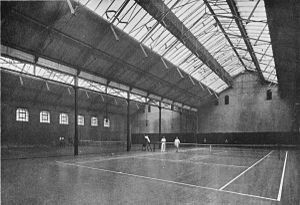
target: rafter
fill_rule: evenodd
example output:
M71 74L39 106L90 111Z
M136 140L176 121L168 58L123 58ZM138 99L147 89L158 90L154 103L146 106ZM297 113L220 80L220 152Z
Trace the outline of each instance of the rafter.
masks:
M235 47L228 36L222 25L219 20L214 11L207 0L204 0L205 5L206 5L210 12L213 16L218 25L228 42L232 48L234 52L245 69L247 70L247 68L240 56L236 49L235 48Z
M245 43L249 53L257 71L262 82L265 82L265 80L261 70L260 65L256 56L254 50L250 41L246 30L244 26L239 13L235 2L233 1L235 0L226 0L227 3L234 17L236 23L239 29Z
M227 85L232 86L233 79L229 74L217 61L207 50L189 30L178 18L170 9L165 9L169 7L167 7L162 0L146 0L142 1L138 0L134 0L145 10L154 18L159 22L163 21L162 25L180 41L195 55L220 77Z

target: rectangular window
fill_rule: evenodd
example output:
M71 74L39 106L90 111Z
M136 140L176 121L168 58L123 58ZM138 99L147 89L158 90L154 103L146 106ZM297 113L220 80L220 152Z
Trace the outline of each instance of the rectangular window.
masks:
M78 125L84 126L84 116L80 115L78 115Z
M20 121L27 122L29 121L29 114L27 109L23 108L18 108L16 111L16 121Z
M225 97L225 105L228 105L229 103L229 96L227 94Z
M273 90L269 89L267 91L267 98L265 99L269 100L272 100L272 91Z
M110 120L108 118L104 118L104 127L110 127Z
M50 123L50 113L47 111L41 111L40 114L40 123Z
M151 112L151 105L148 105L148 112Z
M98 118L96 117L92 117L91 120L91 126L98 126Z
M68 125L68 114L64 113L61 113L59 116L59 124L63 124Z

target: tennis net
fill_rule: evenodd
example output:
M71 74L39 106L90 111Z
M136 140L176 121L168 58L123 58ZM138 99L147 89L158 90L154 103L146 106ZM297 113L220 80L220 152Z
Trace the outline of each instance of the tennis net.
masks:
M286 149L287 147L280 145L269 145L247 144L207 144L187 143L180 143L180 147L178 151L183 152L195 154L212 154L224 156L239 157L255 157L263 155L264 155L272 150L281 152L279 151ZM168 152L176 149L173 142L167 142L166 148Z

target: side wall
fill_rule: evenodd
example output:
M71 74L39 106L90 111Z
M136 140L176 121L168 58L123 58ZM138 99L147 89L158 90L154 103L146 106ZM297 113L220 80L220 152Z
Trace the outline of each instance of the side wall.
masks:
M59 142L59 137L64 137L67 143L72 143L74 136L74 92L71 87L69 93L67 87L53 83L48 83L51 90L47 90L44 81L39 80L23 76L24 85L20 85L19 76L2 71L2 85L1 94L2 98L1 105L1 130L2 134L1 139L2 146L9 145L19 146L38 145L56 146ZM110 105L106 108L111 124L111 128L105 128L103 125L104 114L106 113L105 108L106 104L102 102L101 97L91 92L87 95L85 91L79 90L79 115L84 115L84 126L79 126L79 138L80 142L89 141L126 141L126 124L127 120L125 115L117 111L111 112L114 108ZM16 121L16 112L17 108L24 108L28 109L29 115L29 122L22 122ZM50 111L50 124L46 123L40 123L40 111ZM59 113L67 113L69 117L69 124L65 125L59 124ZM91 126L91 116L98 117L98 127ZM120 109L126 110L125 106L118 104ZM104 102L108 102L106 98Z

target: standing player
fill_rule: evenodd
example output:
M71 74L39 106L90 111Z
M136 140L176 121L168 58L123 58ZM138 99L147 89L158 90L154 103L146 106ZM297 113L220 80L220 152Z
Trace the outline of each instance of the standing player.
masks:
M146 150L149 151L149 148L151 152L152 150L150 143L150 140L148 136L146 134L145 138L146 144Z
M176 148L176 152L180 151L179 150L179 147L180 141L177 136L174 142L174 144Z
M163 138L161 140L161 152L165 152L166 146L166 139L163 135Z

